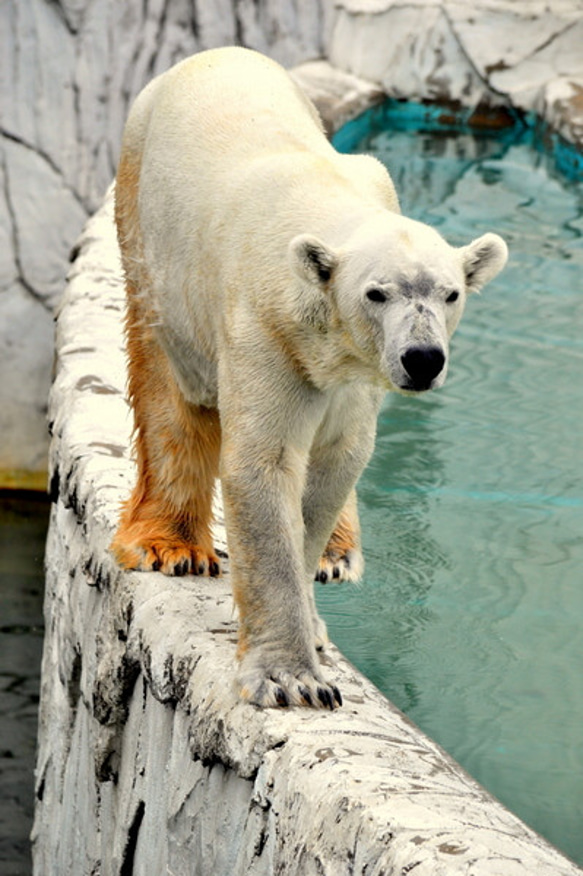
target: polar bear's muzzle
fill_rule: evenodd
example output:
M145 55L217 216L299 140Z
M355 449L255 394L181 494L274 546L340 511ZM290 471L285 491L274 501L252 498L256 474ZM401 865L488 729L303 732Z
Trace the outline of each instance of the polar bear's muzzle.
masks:
M404 381L399 388L406 391L419 392L425 391L441 385L445 376L446 355L440 346L410 346L400 357L400 363L404 372Z

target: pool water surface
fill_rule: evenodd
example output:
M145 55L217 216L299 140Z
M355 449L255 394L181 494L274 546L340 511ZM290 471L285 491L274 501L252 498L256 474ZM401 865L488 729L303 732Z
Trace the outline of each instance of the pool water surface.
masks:
M504 236L510 248L509 266L478 296L472 296L452 345L449 375L444 388L418 398L388 396L379 420L376 452L358 487L367 567L362 587L328 585L318 588L318 602L334 642L379 688L506 805L571 857L583 864L583 184L560 176L545 153L532 147L532 132L509 131L501 138L450 132L386 131L370 125L360 140L352 134L351 151L374 153L391 171L405 214L437 227L452 244L463 244L489 230Z

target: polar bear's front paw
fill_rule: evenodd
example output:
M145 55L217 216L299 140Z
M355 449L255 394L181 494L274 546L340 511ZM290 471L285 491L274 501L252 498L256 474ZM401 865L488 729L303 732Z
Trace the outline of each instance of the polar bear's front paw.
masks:
M159 571L170 576L181 576L189 574L213 577L220 576L221 570L219 558L212 549L165 536L144 538L140 540L125 539L119 531L112 545L112 549L119 564L125 569L141 571Z
M357 549L349 550L342 554L328 547L320 559L315 576L315 580L321 583L326 583L330 581L337 583L344 581L356 582L361 579L364 567L364 562L361 551Z
M250 703L262 707L287 707L291 705L306 706L333 710L342 704L342 697L337 687L306 671L295 674L283 668L274 668L270 671L255 670L241 672L238 678L239 689L241 698Z

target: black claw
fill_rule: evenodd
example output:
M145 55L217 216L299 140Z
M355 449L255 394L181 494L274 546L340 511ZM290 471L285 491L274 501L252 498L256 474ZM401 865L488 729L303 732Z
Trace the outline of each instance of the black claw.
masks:
M339 579L340 577L340 570L338 566L334 566L332 576L335 579Z
M318 688L317 693L321 703L327 708L331 710L334 708L333 703L332 696L329 690L322 688Z
M323 584L327 582L328 578L328 573L324 570L320 570L316 576L318 581Z
M218 563L214 561L211 561L209 567L209 575L212 577L218 577L220 574L220 567Z
M276 701L279 706L284 708L289 706L289 699L287 694L281 687L277 687L275 691L275 695Z
M313 700L310 691L303 685L299 687L299 692L304 701L307 705L312 706L313 704Z
M185 559L175 564L173 570L173 574L179 577L183 576L187 574L189 570L189 561Z
M201 576L205 574L206 567L204 562L199 562L198 566L197 567L197 573L200 577Z
M338 706L342 706L343 702L341 694L339 690L336 686L332 686L332 690L334 697L335 700Z
M156 572L160 570L161 565L160 561L157 559L152 563L151 568L153 569L151 570Z

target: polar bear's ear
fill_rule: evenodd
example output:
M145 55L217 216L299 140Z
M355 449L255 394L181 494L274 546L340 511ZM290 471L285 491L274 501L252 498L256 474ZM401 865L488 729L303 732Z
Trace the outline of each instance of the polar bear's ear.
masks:
M463 267L466 279L467 292L478 292L484 285L495 277L502 269L506 263L508 256L508 248L503 239L496 234L488 233L475 240L467 246L462 248Z
M338 263L338 255L315 236L304 234L296 237L290 242L289 253L292 266L295 272L301 277L319 285L324 285L328 283Z

